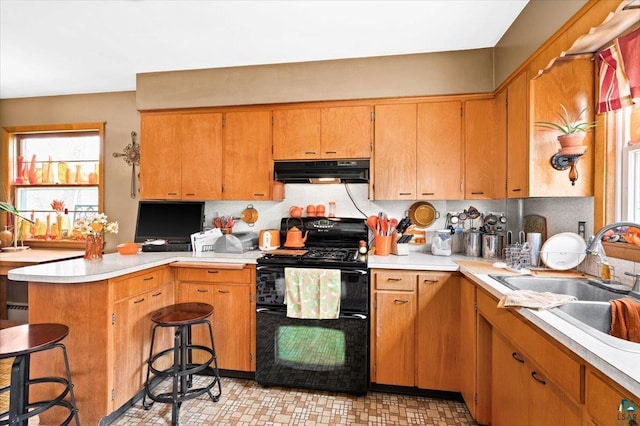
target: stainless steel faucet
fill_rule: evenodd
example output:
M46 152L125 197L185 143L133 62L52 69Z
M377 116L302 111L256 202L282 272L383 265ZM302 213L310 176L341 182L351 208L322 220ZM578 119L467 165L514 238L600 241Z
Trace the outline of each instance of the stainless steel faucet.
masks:
M602 261L606 260L606 256L603 249L601 242L603 235L608 231L620 227L636 227L640 228L640 224L631 222L615 222L604 227L598 231L595 235L590 237L587 243L586 253L599 256ZM635 293L640 293L640 275L627 273L627 275L635 276L636 278L632 291Z

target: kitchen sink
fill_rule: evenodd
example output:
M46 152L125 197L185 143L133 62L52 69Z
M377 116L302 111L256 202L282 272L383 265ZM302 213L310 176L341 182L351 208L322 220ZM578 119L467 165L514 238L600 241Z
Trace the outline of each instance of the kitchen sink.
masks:
M571 302L549 310L551 312L606 344L612 347L630 352L640 353L640 344L615 337L609 335L611 320L611 306L609 302Z
M552 313L611 347L631 352L640 353L640 344L632 342L609 335L611 320L611 305L608 301L624 297L629 293L630 289L619 285L607 285L585 278L564 278L550 277L489 275L494 279L513 290L530 290L572 295L576 297L579 301L570 302L549 310Z
M558 294L563 294L575 296L580 301L594 301L607 302L611 300L623 297L629 293L630 289L623 286L608 285L606 286L595 281L584 278L567 278L549 277L489 275L494 279L506 286L514 290L531 290L541 292L548 292Z

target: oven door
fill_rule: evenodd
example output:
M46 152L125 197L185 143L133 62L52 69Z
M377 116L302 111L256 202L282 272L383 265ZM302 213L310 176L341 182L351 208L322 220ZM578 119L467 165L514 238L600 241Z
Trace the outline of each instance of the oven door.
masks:
M340 307L341 311L364 313L368 313L369 309L369 279L368 272L363 269L341 269L341 303ZM259 265L257 268L257 277L256 302L258 306L280 307L284 306L285 282L284 266L270 265Z
M321 320L287 318L285 308L258 308L256 319L257 337L256 380L260 385L294 387L350 393L363 395L367 393L369 365L368 359L369 321L365 314L350 314L340 315L339 319Z

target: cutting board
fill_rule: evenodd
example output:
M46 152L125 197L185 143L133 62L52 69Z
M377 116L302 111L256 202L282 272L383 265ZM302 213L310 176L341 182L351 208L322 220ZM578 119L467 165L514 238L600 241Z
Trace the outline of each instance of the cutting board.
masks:
M533 232L542 234L542 242L546 241L547 237L547 231L546 218L540 215L532 214L523 217L523 230L525 234L525 238L527 233Z

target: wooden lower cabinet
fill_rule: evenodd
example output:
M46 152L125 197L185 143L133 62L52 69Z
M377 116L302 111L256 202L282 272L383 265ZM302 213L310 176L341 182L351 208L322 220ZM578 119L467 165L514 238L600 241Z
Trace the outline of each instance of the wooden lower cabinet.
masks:
M639 398L622 389L608 379L604 377L594 370L588 369L586 373L585 398L586 411L585 416L586 424L590 425L605 426L615 424L638 424L640 421L640 415L637 411L629 412L625 409L634 406L637 408L640 402Z
M582 424L580 408L573 403L548 380L538 367L531 362L526 354L516 348L503 336L494 330L492 342L492 415L492 425L496 426L517 424L522 425L549 425L554 424L566 426L578 426Z
M426 389L434 389L448 391L460 391L460 333L452 332L458 328L460 323L460 278L456 275L445 272L418 273L418 308L416 330L417 334L416 387Z
M154 310L174 302L173 274L169 266L160 266L110 279L80 283L67 283L29 282L29 323L61 323L69 326L69 334L62 341L67 350L76 399L82 424L98 425L102 419L115 411L132 398L143 388L152 325L149 314ZM32 377L55 376L64 376L64 366L58 354L47 351L32 355L31 369ZM32 400L51 399L59 393L59 386L35 386L30 390ZM40 424L61 424L63 411L51 410L40 414Z
M205 264L176 267L177 289L178 302L202 302L211 304L215 309L211 319L218 365L219 369L251 372L255 370L255 300L254 296L255 280L255 267L246 265L222 265L210 266ZM208 327L199 326L193 330L193 342L203 344L209 344Z
M458 391L460 385L457 365L459 357L459 334L457 330L460 312L459 305L459 277L455 274L444 272L423 272L403 270L377 270L372 270L371 381L378 384L448 391Z
M147 369L146 365L149 355L152 328L154 324L150 319L150 314L160 308L173 304L174 294L172 285L168 284L151 290L119 301L114 304L114 334L115 344L114 359L115 363L114 376L114 406L120 407L143 388L146 377ZM170 328L158 328L154 345L154 354L173 345L173 334ZM166 357L156 364L156 368L169 366L170 358Z

